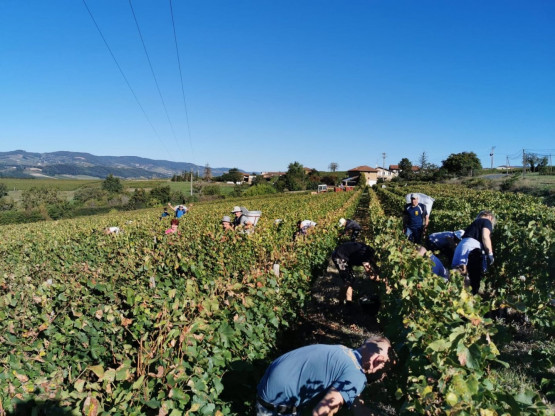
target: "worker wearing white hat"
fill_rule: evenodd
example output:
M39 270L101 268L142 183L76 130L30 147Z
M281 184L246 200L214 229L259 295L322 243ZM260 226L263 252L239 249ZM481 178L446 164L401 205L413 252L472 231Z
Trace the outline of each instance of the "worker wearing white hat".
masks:
M347 232L351 231L351 236L350 241L356 241L357 237L358 237L362 230L362 229L359 223L351 219L340 218L339 223L339 227L344 227L343 231L340 233L340 237L344 236Z
M253 226L253 223L249 221L247 217L243 214L241 207L237 206L235 206L232 211L232 212L235 216L235 217L232 224L234 228L241 227L241 226L247 229Z
M233 230L232 223L231 225L231 220L229 216L224 216L221 221L222 227L224 231L231 230Z

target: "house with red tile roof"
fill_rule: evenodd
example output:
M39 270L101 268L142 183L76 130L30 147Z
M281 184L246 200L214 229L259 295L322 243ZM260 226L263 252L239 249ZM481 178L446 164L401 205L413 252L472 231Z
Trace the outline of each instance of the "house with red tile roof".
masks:
M371 186L377 183L378 176L378 170L369 166L363 165L348 170L349 179L353 178L358 177L358 184L365 184Z

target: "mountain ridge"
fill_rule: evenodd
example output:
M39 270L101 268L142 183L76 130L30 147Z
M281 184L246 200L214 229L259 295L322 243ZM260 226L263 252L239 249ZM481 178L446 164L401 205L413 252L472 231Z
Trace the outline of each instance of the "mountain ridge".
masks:
M0 175L7 177L85 177L103 178L110 174L126 179L139 178L149 179L156 178L166 178L193 170L203 175L205 167L188 162L178 162L145 158L137 156L99 156L84 152L58 151L41 153L22 150L15 150L6 152L0 152ZM212 176L219 176L229 171L230 168L211 168Z

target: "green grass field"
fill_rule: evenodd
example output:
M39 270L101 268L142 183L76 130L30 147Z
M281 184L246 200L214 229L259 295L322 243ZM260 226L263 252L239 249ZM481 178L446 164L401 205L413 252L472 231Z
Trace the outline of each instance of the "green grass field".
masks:
M555 188L555 175L540 175L537 173L527 173L517 181L520 186L526 186L543 189L551 189Z
M72 200L76 190L85 187L101 187L103 180L99 179L44 179L0 178L0 183L5 184L8 190L8 195L17 203L21 201L22 193L34 187L40 188L45 187L54 188L58 190L61 198L68 201ZM191 191L191 182L173 182L161 179L159 180L121 180L125 190L131 192L137 188L149 190L157 186L165 186L169 185L172 192L181 191L184 195L189 195ZM233 191L234 185L219 183L214 184L219 186L221 195L230 195ZM203 186L211 184L208 182L200 182ZM192 183L196 189L198 182ZM193 189L196 195L197 190Z
M156 186L165 186L169 185L172 192L180 191L184 193L185 195L189 195L191 191L191 182L172 182L168 180L149 180L137 181L131 180L129 181L122 181L125 188L129 189L142 188L146 189L150 189ZM230 195L234 188L234 185L220 183L216 183L213 185L219 186L221 195ZM203 186L212 184L208 182L200 182ZM195 181L192 186L196 186L199 182Z
M52 178L44 179L30 179L8 178L0 178L0 182L6 185L9 191L20 191L27 190L33 187L52 187L62 191L74 191L85 185L89 186L92 185L96 185L100 186L103 180L99 179L50 179Z
M84 186L96 186L100 187L103 181L102 179L37 179L0 178L0 182L6 185L9 191L22 191L27 190L33 187L52 187L62 191L74 191ZM172 191L179 191L185 192L190 190L190 182L172 182L168 180L121 180L125 189L134 189L139 188L150 189L157 186L169 185Z

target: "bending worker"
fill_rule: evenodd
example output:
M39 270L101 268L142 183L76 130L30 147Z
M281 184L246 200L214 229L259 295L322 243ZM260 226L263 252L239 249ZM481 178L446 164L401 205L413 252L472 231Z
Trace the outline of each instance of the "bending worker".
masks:
M428 240L427 249L429 250L436 251L437 250L448 259L450 265L453 258L454 252L457 246L462 239L464 234L464 230L458 230L456 231L451 231L437 232L429 235Z
M299 220L297 223L297 230L293 235L293 241L294 241L300 236L304 236L308 234L310 230L314 229L314 228L317 224L317 223L310 220Z
M324 416L336 414L344 404L356 411L369 411L358 397L365 388L367 381L366 375L376 373L384 369L389 360L390 340L381 336L373 336L365 341L359 348L354 350L341 345L328 345L318 344L306 346L286 353L271 363L258 385L257 391L256 416L300 415L303 408L314 406L312 415Z
M351 219L340 218L339 223L339 227L344 227L343 231L340 233L340 237L345 236L349 230L351 233L351 241L356 241L356 239L359 235L361 233L362 229L359 223Z
M465 277L465 284L471 286L473 295L478 293L482 276L488 266L494 263L493 249L491 240L491 236L496 220L492 212L483 210L479 213L477 217L472 223L464 232L464 237L457 247L455 251L452 263L452 268L458 268Z
M432 272L438 276L442 277L446 280L449 280L449 272L443 265L440 259L432 253L429 253L429 257L433 264L432 268ZM423 247L421 246L417 253L420 256L425 256L428 251Z
M332 260L338 269L340 277L343 279L345 287L345 301L352 302L352 286L355 276L351 266L363 266L367 275L373 278L377 277L378 269L374 257L375 252L372 248L363 243L357 242L346 242L337 247L332 254Z

